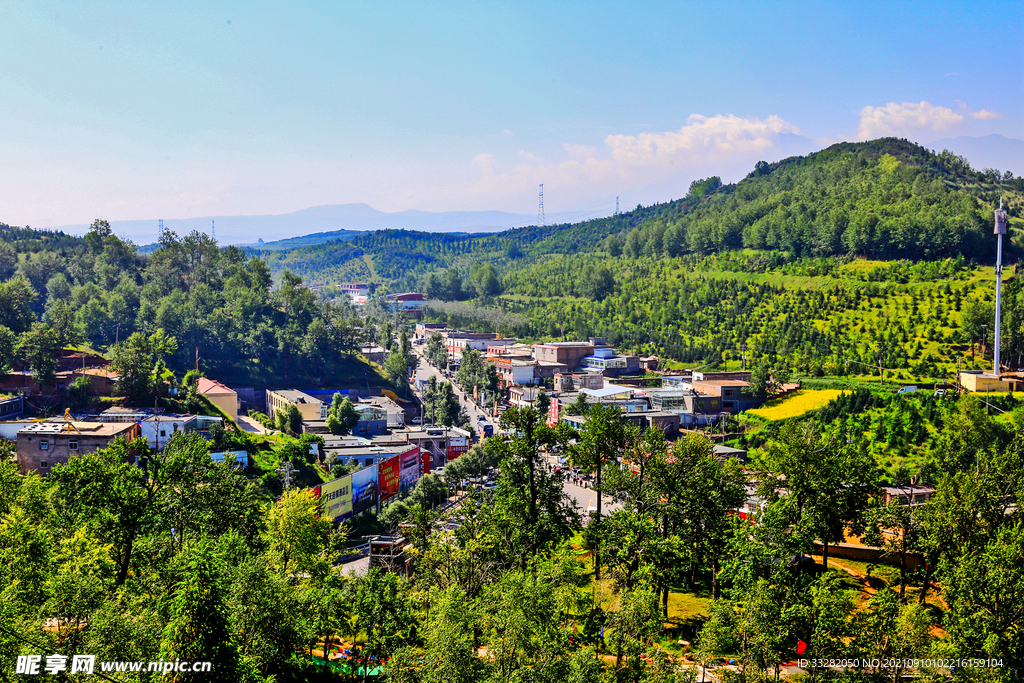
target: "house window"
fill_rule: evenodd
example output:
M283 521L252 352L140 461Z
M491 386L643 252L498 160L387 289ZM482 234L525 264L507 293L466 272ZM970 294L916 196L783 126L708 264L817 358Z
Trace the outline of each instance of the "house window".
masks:
M48 450L49 448L49 443L47 439L42 439L40 442L40 449L43 450Z
M372 465L374 461L373 458L367 458L365 461L365 465L368 466Z
M161 437L165 437L166 435L166 430L162 429L160 431L160 435Z
M78 441L77 439L73 439L68 441L68 449L71 451L77 451L79 447L78 445Z
M724 389L724 396L729 397L733 396L733 390L731 389Z
M48 461L41 461L40 464L40 469L49 469L49 465Z

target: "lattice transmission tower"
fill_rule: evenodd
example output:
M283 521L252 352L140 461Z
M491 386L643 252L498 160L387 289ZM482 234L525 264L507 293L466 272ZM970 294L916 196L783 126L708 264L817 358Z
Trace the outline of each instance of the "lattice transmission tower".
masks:
M538 216L537 221L539 227L545 227L544 201L543 182L539 186L539 195Z

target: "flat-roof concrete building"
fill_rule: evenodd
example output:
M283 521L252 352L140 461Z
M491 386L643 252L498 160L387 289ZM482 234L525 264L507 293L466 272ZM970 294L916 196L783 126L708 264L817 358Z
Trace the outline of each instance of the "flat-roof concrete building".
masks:
M295 405L302 417L303 421L311 421L326 420L329 406L325 403L314 397L301 391L292 389L280 389L278 390L267 390L267 401L268 415L272 417L276 415L277 411L286 409L290 405Z
M17 434L17 460L21 474L32 471L46 475L57 464L67 463L70 458L92 452L106 447L118 437L130 441L141 436L141 429L137 423L111 422L71 422L45 422L35 423L19 430Z

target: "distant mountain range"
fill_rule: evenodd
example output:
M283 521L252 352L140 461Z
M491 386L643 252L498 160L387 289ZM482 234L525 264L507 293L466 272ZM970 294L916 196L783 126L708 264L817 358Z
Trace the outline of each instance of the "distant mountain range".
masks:
M1018 177L1024 176L1024 141L993 134L988 136L978 137L962 136L954 138L941 139L924 145L938 152L946 149L966 158L974 169L979 170L990 168L1011 172Z
M312 207L286 214L249 216L211 216L183 219L164 219L164 227L182 236L194 230L209 233L214 226L220 245L236 244L270 250L282 250L319 244L334 240L348 240L362 232L387 229L403 229L412 231L472 234L503 231L512 228L536 225L536 216L495 211L428 212L415 210L387 213L361 203ZM947 149L966 158L976 170L991 168L1012 172L1019 177L1024 176L1024 141L994 134L981 137L964 136L936 140L924 146L937 151ZM156 247L158 219L110 222L117 235L131 240L148 251ZM814 152L817 146L806 138L796 135L782 135L778 143L779 156L801 156ZM73 234L85 234L89 225L58 226L54 229ZM745 166L732 170L738 179L747 173ZM723 169L722 176L727 178L729 169Z
M501 231L511 228L532 225L537 221L535 216L493 211L430 212L413 210L391 213L382 212L360 203L313 207L286 214L253 216L212 216L182 219L164 219L164 227L182 236L194 230L209 233L214 226L218 242L223 245L232 244L259 246L271 249L282 249L320 243L333 239L347 239L363 231L390 229L403 229L416 231L477 233ZM111 227L119 237L130 239L138 245L157 242L158 219L145 220L111 221ZM53 228L72 234L85 234L89 225L69 225Z

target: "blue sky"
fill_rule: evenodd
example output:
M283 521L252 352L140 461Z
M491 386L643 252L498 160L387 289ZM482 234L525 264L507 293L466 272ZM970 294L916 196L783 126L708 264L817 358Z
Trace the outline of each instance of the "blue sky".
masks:
M0 75L0 222L43 227L91 221L288 212L314 205L363 202L382 210L499 210L535 214L538 183L544 182L548 217L580 217L611 212L617 195L625 207L680 197L694 178L717 174L734 181L757 162L810 151L834 141L897 135L924 143L964 135L1024 138L1023 3L824 2L612 3L350 3L92 2L54 3L9 1L0 5L0 25L5 26Z

